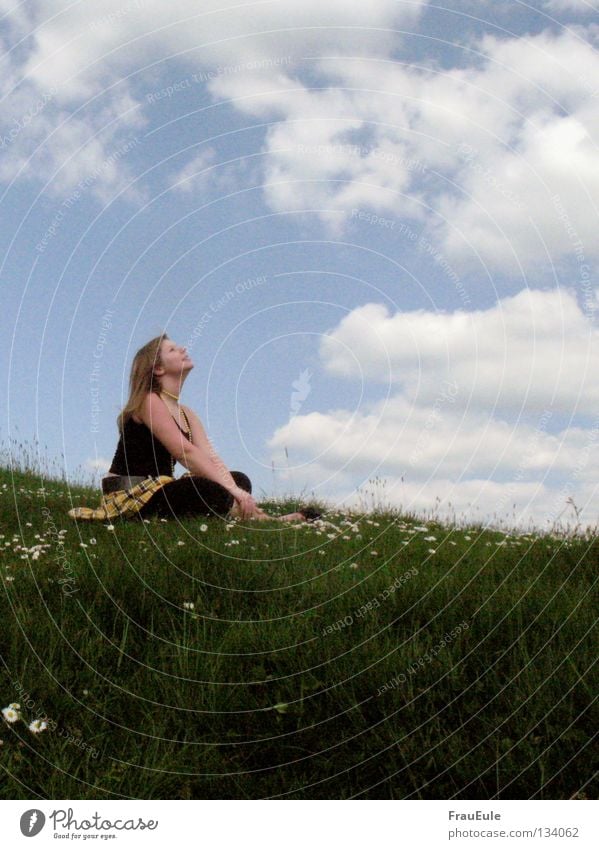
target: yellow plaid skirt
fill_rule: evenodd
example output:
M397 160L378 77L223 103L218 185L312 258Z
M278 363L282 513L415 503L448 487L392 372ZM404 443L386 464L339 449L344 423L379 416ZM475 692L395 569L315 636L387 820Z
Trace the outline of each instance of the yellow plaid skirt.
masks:
M105 520L115 518L119 516L126 518L136 515L143 506L152 496L158 490L166 484L175 480L174 477L164 475L155 477L150 477L129 489L116 490L108 494L103 494L100 507L94 508L79 506L68 511L68 516L74 519L93 520Z

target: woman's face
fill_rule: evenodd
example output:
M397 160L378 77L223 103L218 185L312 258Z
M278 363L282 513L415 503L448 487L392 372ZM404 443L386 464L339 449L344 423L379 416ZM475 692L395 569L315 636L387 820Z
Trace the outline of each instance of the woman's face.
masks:
M171 340L163 340L161 347L161 358L163 370L163 374L172 374L178 376L183 372L189 372L194 366L193 362L187 354L186 348L177 344Z

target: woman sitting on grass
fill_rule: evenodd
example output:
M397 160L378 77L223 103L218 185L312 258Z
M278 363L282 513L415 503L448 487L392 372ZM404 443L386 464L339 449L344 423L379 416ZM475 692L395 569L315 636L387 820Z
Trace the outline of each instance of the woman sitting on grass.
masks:
M130 397L117 420L120 437L109 472L102 480L103 501L100 508L77 507L69 511L69 516L78 519L109 519L118 515L128 517L132 515L170 517L215 515L231 518L237 517L248 519L312 520L319 515L311 508L277 517L268 516L256 503L251 494L252 487L249 478L242 472L230 472L212 447L200 419L189 407L178 404L183 384L194 365L184 347L178 346L164 333L142 346L134 357L130 378ZM189 471L177 480L174 476L175 462L179 462Z

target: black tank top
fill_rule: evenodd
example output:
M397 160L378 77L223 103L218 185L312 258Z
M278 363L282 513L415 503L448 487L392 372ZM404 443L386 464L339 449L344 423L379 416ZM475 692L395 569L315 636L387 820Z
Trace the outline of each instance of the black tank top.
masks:
M168 450L158 439L154 437L151 430L142 422L136 422L130 417L127 421L122 432L110 467L109 472L120 475L137 476L152 476L167 475L172 476L173 472L172 458ZM187 436L177 423L180 430Z

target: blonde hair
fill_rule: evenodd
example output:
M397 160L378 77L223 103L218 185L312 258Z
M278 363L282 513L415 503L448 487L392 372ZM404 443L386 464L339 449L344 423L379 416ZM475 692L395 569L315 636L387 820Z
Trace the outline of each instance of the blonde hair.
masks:
M131 416L139 412L145 398L149 392L159 393L161 386L159 377L154 374L154 368L162 366L160 352L162 341L170 339L166 333L154 338L136 352L132 364L129 385L129 399L117 418L117 425L120 433Z

